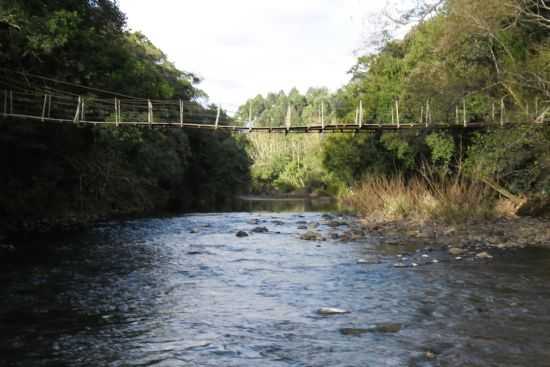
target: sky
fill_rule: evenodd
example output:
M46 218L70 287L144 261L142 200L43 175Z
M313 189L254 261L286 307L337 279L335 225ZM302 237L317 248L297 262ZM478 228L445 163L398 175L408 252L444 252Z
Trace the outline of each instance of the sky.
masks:
M158 47L166 53L179 69L195 73L204 80L198 86L209 95L209 101L230 110L235 110L248 99L258 95L283 90L287 92L294 86L304 93L310 87L325 86L334 91L345 84L349 79L348 71L354 64L358 53L364 45L373 19L371 15L383 7L384 0L176 0L119 0L119 6L127 15L129 29L143 33Z

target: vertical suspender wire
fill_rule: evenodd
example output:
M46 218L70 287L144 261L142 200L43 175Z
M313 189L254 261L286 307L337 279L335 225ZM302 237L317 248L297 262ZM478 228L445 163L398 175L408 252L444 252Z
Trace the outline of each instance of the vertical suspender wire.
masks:
M48 96L46 93L44 96L42 110L41 118L41 122L44 122L45 120L46 108L48 97Z
M324 102L322 102L321 107L321 129L323 133L324 131L325 124L324 121Z
M180 124L180 128L183 128L183 102L180 98L179 103L179 114Z
M399 101L397 98L395 101L396 113L396 117L397 127L398 129L400 128L400 124L399 107Z
M78 123L79 121L80 114L81 98L82 97L78 96L77 109L76 107L75 115L73 121L74 123Z
M466 100L467 99L463 98L463 126L466 127L467 127L467 115L466 104Z
M119 124L118 115L118 101L116 97L114 98L115 114L115 125L117 128Z
M218 127L221 113L221 108L218 104L217 110L217 114L215 124L215 128L217 131Z

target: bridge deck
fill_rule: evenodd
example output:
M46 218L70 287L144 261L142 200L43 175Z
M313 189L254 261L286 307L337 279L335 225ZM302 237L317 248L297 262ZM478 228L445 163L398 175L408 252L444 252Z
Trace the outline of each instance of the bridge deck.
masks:
M460 128L464 129L497 128L505 128L520 125L550 125L550 120L540 123L528 122L524 123L506 123L472 122L465 124L454 124L434 123L430 124L420 123L402 123L398 124L378 123L365 123L361 125L353 124L329 124L325 125L293 126L287 128L283 126L275 127L249 127L233 125L218 124L220 125L189 122L158 122L122 121L118 122L108 121L98 121L76 120L57 118L36 116L20 114L8 114L0 114L0 116L20 119L37 120L44 122L75 124L97 125L98 126L105 125L121 127L124 126L139 126L153 128L177 128L231 131L241 133L320 133L324 132L333 133L347 133L377 131L377 130L388 131L393 131L411 129L445 129Z

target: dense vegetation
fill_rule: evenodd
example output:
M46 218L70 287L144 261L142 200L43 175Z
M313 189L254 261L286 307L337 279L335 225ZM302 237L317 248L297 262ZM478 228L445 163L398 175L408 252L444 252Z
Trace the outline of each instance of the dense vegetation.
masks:
M418 198L411 197L422 192L430 194L427 207L433 207L453 199L459 207L451 210L475 213L471 207L483 202L491 209L500 197L508 198L516 208L528 197L535 198L539 206L547 202L550 191L550 132L541 123L550 117L550 6L543 0L442 0L434 2L420 2L418 7L403 15L401 20L422 18L403 39L386 41L377 52L360 57L351 72L352 78L348 85L331 95L324 90L312 90L303 97L293 90L289 96L270 94L267 98L257 97L247 102L240 110L244 119L251 108L261 125L284 122L287 106L291 105L296 124L319 123L319 103L326 104L328 120L353 122L360 100L363 104L365 121L390 123L396 116L395 105L398 100L401 122L433 122L459 124L473 122L504 123L507 129L489 128L474 133L457 128L437 132L428 130L350 136L342 135L326 136L317 154L323 164L318 177L330 186L354 188L351 203L368 213L384 203L384 199L375 203L364 197L395 197L399 188L424 187L399 197L401 210L389 210L397 216L416 215L403 207L418 207ZM295 178L305 175L292 167L304 165L288 160L274 160L272 167L254 167L253 174L256 181L262 180L266 172L279 172L276 180L295 171ZM442 217L441 210L426 210L427 218ZM485 217L490 210L480 210L480 216ZM519 126L518 122L530 122L531 126ZM476 200L464 200L469 195Z
M228 134L133 128L98 128L67 126L7 120L3 118L0 123L0 160L2 168L0 186L0 226L4 228L32 227L46 217L45 225L66 222L75 222L115 214L141 213L149 210L181 209L205 201L212 203L228 197L237 191L247 189L249 160L241 144ZM0 80L2 88L27 88L55 90L74 88L74 93L103 96L110 90L127 95L155 99L180 99L196 105L196 109L206 109L196 101L206 94L194 86L200 80L192 74L178 70L144 35L126 31L125 16L111 0L54 0L45 2L33 0L7 0L0 3ZM20 81L15 71L46 76L51 80Z

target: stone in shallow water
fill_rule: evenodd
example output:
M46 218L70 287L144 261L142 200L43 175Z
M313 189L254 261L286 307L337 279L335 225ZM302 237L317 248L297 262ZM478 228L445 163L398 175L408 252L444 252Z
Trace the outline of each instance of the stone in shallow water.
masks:
M325 308L320 308L317 312L318 314L323 315L339 315L351 313L349 310L346 310L337 308L327 307L323 307Z
M450 255L454 256L458 256L463 254L464 252L464 250L459 248L453 247L448 250L448 251Z
M398 323L380 323L382 324L377 324L371 327L365 328L344 328L340 329L340 333L344 335L353 336L359 336L363 334L370 333L396 333L400 331L402 327L402 325Z
M253 231L251 232L256 233L265 233L269 232L268 228L264 227L257 227L251 230Z
M323 239L322 235L320 233L313 231L308 231L306 232L300 236L300 239L310 241L322 241Z
M491 259L494 257L487 252L481 252L476 255L476 258L481 259Z
M248 233L244 231L238 231L236 234L237 237L248 237Z
M357 261L358 264L378 264L381 262L379 258L375 256L367 256L367 257L359 259Z

